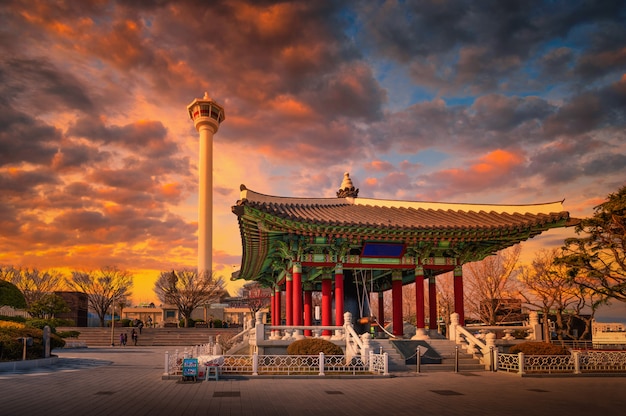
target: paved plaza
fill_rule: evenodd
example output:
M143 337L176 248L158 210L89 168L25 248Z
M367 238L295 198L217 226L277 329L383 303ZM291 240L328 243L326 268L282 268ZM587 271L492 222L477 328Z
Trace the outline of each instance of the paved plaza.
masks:
M499 372L453 373L392 373L393 377L339 378L322 377L284 378L224 377L218 381L186 382L162 379L165 351L173 348L157 347L114 347L54 351L60 358L57 366L9 373L0 371L0 415L7 416L38 414L78 416L143 415L160 416L195 415L402 415L623 415L626 410L626 377L523 377Z

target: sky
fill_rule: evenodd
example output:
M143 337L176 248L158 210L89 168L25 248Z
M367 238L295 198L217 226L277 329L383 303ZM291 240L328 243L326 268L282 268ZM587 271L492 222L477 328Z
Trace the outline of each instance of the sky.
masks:
M153 283L160 271L197 266L198 135L185 107L206 92L225 108L226 117L214 139L213 270L228 281L241 262L241 240L236 217L230 209L238 201L240 184L263 194L298 197L335 197L346 171L363 198L506 204L527 204L560 201L573 218L591 216L594 207L626 183L626 2L569 0L273 1L160 1L22 1L2 0L0 18L0 265L62 270L91 270L110 265L135 274L134 302L154 301ZM522 244L526 259L542 248L559 247L572 230L553 230ZM228 283L233 295L242 286Z

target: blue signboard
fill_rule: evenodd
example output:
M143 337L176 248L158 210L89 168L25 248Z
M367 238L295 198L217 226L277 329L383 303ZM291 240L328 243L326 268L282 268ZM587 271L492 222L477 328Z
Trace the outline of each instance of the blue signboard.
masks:
M184 358L182 365L182 374L183 378L191 377L195 379L198 375L198 358Z

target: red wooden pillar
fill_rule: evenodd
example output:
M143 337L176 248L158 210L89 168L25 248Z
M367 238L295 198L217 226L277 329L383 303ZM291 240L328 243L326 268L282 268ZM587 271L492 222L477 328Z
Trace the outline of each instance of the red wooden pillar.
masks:
M332 287L332 281L330 275L323 275L322 278L322 316L321 322L322 326L332 326L332 321L331 323L332 317L331 315L332 311L332 301L331 297ZM322 333L323 336L330 336L331 334L330 330L323 330Z
M378 292L378 315L377 320L380 325L379 329L378 327L379 332L382 332L382 328L384 327L385 318L384 309L384 292L380 291L382 292Z
M437 298L436 281L434 277L430 277L429 280L429 329L437 330Z
M287 272L286 276L285 291L285 301L286 321L286 325L289 326L293 325L293 287L292 276L290 272Z
M393 316L392 320L393 326L393 334L397 336L403 336L402 301L402 273L394 271L392 275L392 296Z
M343 312L344 314L344 285L343 264L337 262L335 269L335 326L342 326L344 323Z
M415 269L415 283L416 305L416 328L425 328L425 301L424 278L424 270L422 266L417 266Z
M461 326L465 326L464 319L464 304L463 281L463 275L462 266L456 266L454 270L454 312L459 313L459 323Z
M281 325L281 315L282 317L281 311L282 307L281 302L281 288L280 286L276 286L275 291L275 307L276 317L274 325Z
M293 264L293 325L302 325L303 312L302 295L303 297L302 288L302 281L301 274L302 270L301 263L297 262Z
M312 287L308 283L304 289L304 326L313 326L312 319ZM304 333L305 336L311 336L313 331L309 330L305 330Z
M276 325L275 321L276 319L276 300L275 291L273 290L271 294L270 310L271 320L271 325ZM253 322L257 323L256 322L256 315Z

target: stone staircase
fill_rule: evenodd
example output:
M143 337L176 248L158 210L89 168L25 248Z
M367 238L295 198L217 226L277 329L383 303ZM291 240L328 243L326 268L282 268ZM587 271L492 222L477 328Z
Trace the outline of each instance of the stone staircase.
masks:
M455 372L455 364L456 344L444 338L440 339L433 338L424 341L441 357L441 363L432 364L424 363L424 358L422 358L420 366L420 372L433 372L438 371L451 372ZM380 353L381 349L383 353L387 352L389 359L389 371L416 371L416 364L406 364L406 360L413 357L406 356L408 353L403 354L395 347L393 342L389 339L371 339L370 346L375 353ZM484 365L480 363L480 360L465 352L459 346L459 372L470 372L485 371Z
M241 328L144 328L138 338L138 346L193 346L207 343L215 339L216 335L223 334L226 336L235 335L241 331ZM57 332L74 330L80 332L78 339L66 339L67 344L72 344L76 346L97 347L111 346L111 328L89 327L58 327ZM113 336L113 341L115 346L119 346L119 334L124 332L128 334L128 341L127 345L132 346L133 345L130 334L133 328L127 327L116 327Z
M390 339L370 339L370 346L373 352L377 354L381 353L387 353L389 366L388 367L389 371L409 371L410 369L405 362L405 358L392 344Z
M455 367L456 343L447 339L429 339L425 341L443 358L441 364L420 364L420 371L426 372L439 371L455 371ZM481 364L480 360L467 353L459 345L459 372L472 372L485 371L485 366Z

